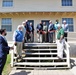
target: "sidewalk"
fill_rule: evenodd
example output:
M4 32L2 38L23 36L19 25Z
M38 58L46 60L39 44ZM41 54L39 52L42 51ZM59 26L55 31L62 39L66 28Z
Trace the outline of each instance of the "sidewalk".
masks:
M75 75L69 70L25 70L27 71L23 70L13 70L11 74L9 75Z
M75 73L76 69L76 58L71 58L71 63L72 61L71 65L72 63L72 68L71 69L67 69L59 70L61 69L57 70L17 70L13 68L10 74L8 75L76 75L76 71Z

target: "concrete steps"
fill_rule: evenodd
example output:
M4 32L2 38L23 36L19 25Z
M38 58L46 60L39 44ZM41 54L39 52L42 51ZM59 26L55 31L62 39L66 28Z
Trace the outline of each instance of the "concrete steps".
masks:
M70 68L69 53L69 51L65 50L64 51L64 55L63 53L64 58L61 60L60 61L58 57L57 56L57 47L56 43L25 43L24 52L21 54L26 56L23 56L23 60L22 58L23 61L16 62L18 61L16 61L17 57L13 55L15 54L12 53L12 59L13 57L12 62L13 67L18 67L16 68L20 67L18 68L22 67L26 68L30 68L34 69L35 68L40 68L38 69L42 68L51 69L56 68L54 69L61 68Z

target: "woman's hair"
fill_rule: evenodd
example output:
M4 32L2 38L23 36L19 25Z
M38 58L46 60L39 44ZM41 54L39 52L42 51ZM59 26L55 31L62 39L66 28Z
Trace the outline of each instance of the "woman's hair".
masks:
M0 34L1 34L7 29L0 29Z

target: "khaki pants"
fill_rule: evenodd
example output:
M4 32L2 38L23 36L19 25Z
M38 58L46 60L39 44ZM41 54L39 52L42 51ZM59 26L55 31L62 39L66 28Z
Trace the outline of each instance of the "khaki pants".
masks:
M42 34L38 33L37 34L38 42L42 43Z
M23 43L21 42L17 42L17 45L15 49L16 53L18 56L22 56L22 49L23 45L22 47Z
M65 41L64 38L60 43L60 40L57 40L57 56L61 58L62 60L63 56L63 53Z
M39 33L37 33L37 40L39 43Z
M56 35L57 35L55 31L53 34L53 42L56 42Z

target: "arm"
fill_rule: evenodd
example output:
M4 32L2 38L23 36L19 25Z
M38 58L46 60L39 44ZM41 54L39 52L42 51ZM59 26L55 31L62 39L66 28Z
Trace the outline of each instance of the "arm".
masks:
M50 24L48 27L48 32L50 32Z
M13 41L16 41L16 35L17 35L16 31L14 31L13 36Z
M5 40L1 37L0 38L0 45L1 51L2 49L4 53L5 52L9 53L10 48Z
M37 32L39 32L38 24L36 28Z
M10 49L10 47L8 46L3 46L3 50L5 50L9 51Z
M14 45L17 45L16 39L17 33L18 32L14 31L13 36Z
M64 30L61 30L60 42L61 42L64 36Z
M69 30L69 25L67 23L67 33Z

